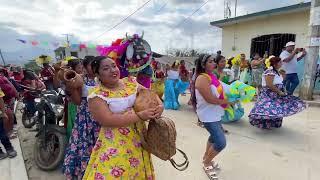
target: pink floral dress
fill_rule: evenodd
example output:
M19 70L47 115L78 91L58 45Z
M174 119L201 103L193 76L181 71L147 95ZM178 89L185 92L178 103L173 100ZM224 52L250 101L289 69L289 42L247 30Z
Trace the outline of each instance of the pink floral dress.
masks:
M83 179L88 180L110 180L119 179L124 180L135 179L140 180L145 179L150 180L154 179L154 171L151 159L150 154L141 147L140 134L145 127L145 123L141 121L141 122L125 127L118 128L102 127L100 131L99 136L92 153ZM122 80L124 81L126 88L123 89L116 92L109 90L101 86L95 88L88 98L98 97L106 101L111 111L115 113L125 113L131 108L132 108L136 98L137 89L138 85L135 80L130 80L126 78Z

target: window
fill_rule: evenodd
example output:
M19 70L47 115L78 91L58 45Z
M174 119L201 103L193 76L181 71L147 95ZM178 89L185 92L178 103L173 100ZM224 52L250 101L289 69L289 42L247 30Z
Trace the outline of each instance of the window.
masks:
M294 34L271 34L269 35L265 35L254 38L251 41L251 55L253 55L253 53L259 53L262 57L267 51L268 55L272 55L279 56L283 49L286 43L290 41L295 41L296 35Z

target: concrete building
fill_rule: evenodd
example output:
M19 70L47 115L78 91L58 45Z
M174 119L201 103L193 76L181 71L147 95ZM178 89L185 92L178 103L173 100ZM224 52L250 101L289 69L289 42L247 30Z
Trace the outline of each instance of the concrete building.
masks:
M254 53L259 52L261 56L267 51L269 55L279 55L286 42L291 41L295 41L298 47L306 47L308 42L308 27L311 3L302 3L290 6L268 10L246 15L212 22L210 24L217 27L222 28L222 51L225 56L233 56L240 53L245 53L248 57Z
M211 25L222 29L222 54L227 57L235 56L240 53L245 53L248 59L252 54L258 52L262 57L266 52L269 55L274 55L279 56L286 43L290 41L296 41L296 47L305 48L308 46L308 36L311 2L307 2L285 7L258 12L241 16L215 21L210 23ZM299 61L299 76L301 80L304 69L304 61ZM320 86L319 75L316 85L316 90L320 90Z
M54 51L57 59L62 59L69 56L75 56L73 57L83 58L88 55L97 56L98 56L98 53L96 49L94 48L81 48L65 47L59 47Z

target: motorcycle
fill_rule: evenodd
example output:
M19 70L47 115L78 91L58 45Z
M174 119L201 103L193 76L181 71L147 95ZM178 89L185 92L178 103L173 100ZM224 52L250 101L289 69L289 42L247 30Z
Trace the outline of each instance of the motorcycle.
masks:
M34 147L34 159L36 164L40 169L45 170L53 170L57 168L62 162L64 157L65 148L67 143L66 140L66 131L64 127L60 124L63 118L63 113L64 109L63 102L63 96L55 91L38 91L37 93L39 96L40 101L36 103L36 108L37 110L34 117L37 121L37 128L36 141Z

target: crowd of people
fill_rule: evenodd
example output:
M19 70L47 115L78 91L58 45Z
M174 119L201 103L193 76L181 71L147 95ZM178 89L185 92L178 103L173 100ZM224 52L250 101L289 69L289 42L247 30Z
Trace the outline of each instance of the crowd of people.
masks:
M233 58L226 59L220 52L215 56L207 54L200 55L195 62L195 68L188 70L184 61L176 61L171 65L164 65L152 58L148 68L135 74L135 76L122 74L122 68L111 56L87 56L83 59L73 57L62 60L56 69L45 62L39 76L29 70L21 69L12 73L5 68L1 69L0 111L1 115L0 128L0 136L7 153L3 153L0 148L0 159L17 156L9 140L14 132L14 101L22 94L31 115L35 113L35 96L29 92L21 91L16 83L37 90L61 88L66 91L64 120L67 133L68 144L66 151L62 169L67 179L112 179L116 178L129 179L155 179L153 164L149 153L141 145L141 132L145 131L145 120L160 117L164 109L178 110L180 106L179 98L189 87L191 94L189 105L193 106L198 118L199 124L205 128L210 134L203 157L203 169L210 179L217 178L218 163L212 160L226 147L225 131L221 123L227 108L235 106L240 100L231 101L228 97L228 89L236 80L257 87L257 98L254 106L249 115L250 125L263 129L281 128L283 118L298 113L307 107L299 98L292 95L298 84L297 71L297 61L301 60L306 54L305 50L295 49L293 42L289 42L279 57L268 57L264 55L262 59L259 54L255 53L251 61L247 60L245 54L241 54ZM138 93L143 89L149 89L155 92L161 105L156 108L146 109L140 112L134 112L133 106ZM75 72L78 76L72 83L65 81L60 73L62 70ZM297 55L301 50L301 55Z

